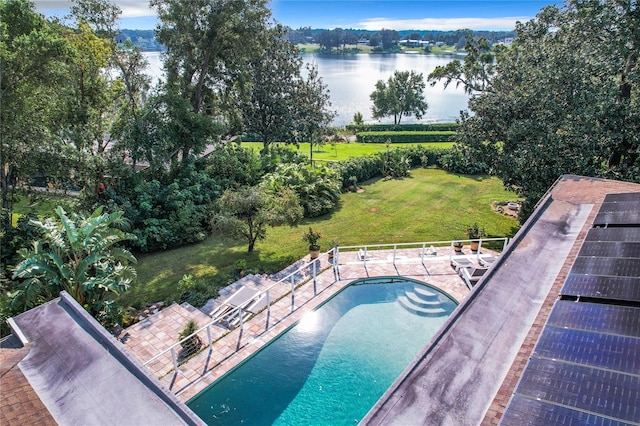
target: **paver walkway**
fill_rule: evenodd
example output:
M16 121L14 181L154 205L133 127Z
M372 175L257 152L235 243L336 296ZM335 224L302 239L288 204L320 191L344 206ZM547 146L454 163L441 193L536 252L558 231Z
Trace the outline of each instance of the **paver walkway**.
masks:
M369 277L402 276L429 283L443 290L460 302L469 294L469 290L450 264L449 247L439 247L436 254L420 258L418 249L381 250L369 251L366 261L360 260L357 252L340 252L338 267L334 269L324 253L314 264L318 273L315 280L311 279L313 264L296 274L294 285L298 286L291 297L291 285L289 280L278 284L269 291L272 303L269 311L264 310L231 331L215 325L209 328L212 343L211 350L205 349L185 363L180 365L176 375L171 354L167 353L146 366L156 376L183 401L187 401L246 358L257 351L279 334L354 280ZM127 349L143 363L147 362L156 354L174 345L180 332L189 319L196 319L200 326L204 326L211 318L195 308L173 305L159 313L125 330L121 336L126 336L122 341ZM252 278L246 285L261 290L305 264L310 260L306 257L276 276ZM224 300L240 286L234 284L227 288L226 296L218 298ZM206 347L209 341L208 332L204 331L199 334ZM221 302L215 301L202 308L207 312ZM477 260L467 248L465 256L472 260ZM305 274L310 278L300 286Z

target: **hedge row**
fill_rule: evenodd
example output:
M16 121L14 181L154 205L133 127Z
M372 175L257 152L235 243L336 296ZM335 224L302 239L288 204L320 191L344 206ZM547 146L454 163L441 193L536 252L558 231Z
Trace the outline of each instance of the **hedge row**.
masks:
M357 133L357 141L363 143L385 143L389 141L391 143L403 143L436 142L446 142L453 141L455 136L456 132L452 131L385 131L383 132L363 132Z
M450 148L426 148L422 146L395 148L388 153L384 152L374 154L360 157L353 157L348 160L329 163L329 166L338 170L341 176L343 184L345 188L354 183L354 179L358 184L376 177L382 177L384 173L384 168L385 158L389 155L397 157L403 157L407 159L412 167L429 167L434 166L439 167L443 167L443 159L448 157L451 150Z
M422 124L404 124L400 125L388 124L368 124L358 125L350 124L346 126L346 130L356 133L359 132L384 131L456 131L459 127L459 123L444 123Z

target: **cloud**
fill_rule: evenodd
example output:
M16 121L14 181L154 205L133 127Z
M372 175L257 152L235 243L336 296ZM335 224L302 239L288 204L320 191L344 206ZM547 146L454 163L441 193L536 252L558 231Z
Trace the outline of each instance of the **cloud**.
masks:
M122 11L121 18L147 17L156 16L155 11L149 7L149 2L146 0L115 0L114 2ZM36 10L48 16L53 14L58 15L61 13L68 13L72 5L72 0L35 0L34 3L36 7Z
M358 23L357 28L375 31L383 29L404 30L410 29L421 30L442 30L442 31L463 29L482 30L513 30L517 21L525 22L533 18L522 16L520 17L480 18L435 18L413 19L400 19L374 18L365 20Z

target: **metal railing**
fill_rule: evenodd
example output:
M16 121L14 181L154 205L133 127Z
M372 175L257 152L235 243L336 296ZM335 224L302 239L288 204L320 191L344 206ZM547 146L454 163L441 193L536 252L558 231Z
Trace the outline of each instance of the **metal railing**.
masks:
M207 334L209 352L213 351L212 327L220 323L226 317L236 317L240 320L237 328L244 329L245 313L250 313L247 309L253 302L263 297L266 297L266 306L254 314L267 310L267 317L269 318L272 304L287 297L290 293L291 305L291 314L295 309L295 299L296 289L298 285L311 281L313 285L313 292L314 298L317 294L316 280L318 274L322 272L319 268L319 259L313 259L268 287L264 290L255 293L250 299L243 302L237 306L226 310L212 317L211 321L188 336L185 337L143 363L145 367L169 353L171 354L175 373L179 373L179 363L176 349L184 343L205 330ZM271 292L274 288L283 284L290 285L290 290L275 301L272 301ZM324 253L319 257L328 256L336 249L332 249ZM233 295L225 300L220 306L229 305L227 302ZM333 269L338 266L332 261ZM267 321L267 330L269 325Z
M245 314L257 314L266 310L269 319L272 304L285 298L290 295L290 305L291 313L295 312L295 304L296 288L300 285L311 281L313 285L313 297L317 295L316 279L319 273L325 270L319 270L319 260L325 256L328 258L333 255L329 268L333 268L336 279L332 284L339 280L340 255L351 252L357 253L357 259L365 263L375 260L369 256L369 250L392 250L392 263L396 263L398 250L404 250L414 248L419 250L416 259L423 263L425 259L429 257L431 248L440 247L450 247L449 258L454 256L454 242L468 243L478 241L479 246L475 255L480 259L482 243L497 241L502 241L502 251L506 250L510 238L484 238L476 240L436 241L414 243L406 243L347 246L336 247L324 253L317 259L313 259L261 291L254 294L250 299L243 302L237 306L223 311L212 317L211 321L188 336L167 348L143 363L145 367L170 353L173 363L173 368L176 374L180 373L178 355L176 349L186 341L206 330L209 352L213 351L214 338L212 336L212 327L217 326L226 316L237 317L239 321L237 328L243 330L245 319ZM291 289L274 301L271 294L272 290L283 284L289 285ZM251 312L247 309L251 304L262 297L266 297L266 306L255 313ZM219 306L230 306L227 302L234 296L232 295ZM376 260L376 262L387 262L388 260ZM268 319L265 327L269 329Z
M508 244L510 239L506 237L499 238L488 238L461 240L435 241L412 243L380 244L352 246L342 246L336 249L335 257L336 259L336 268L339 263L339 255L345 252L353 252L357 253L357 260L365 263L373 261L380 262L384 262L388 260L375 259L370 255L369 251L392 250L392 256L391 262L395 264L397 260L398 250L404 250L414 248L418 250L416 258L422 262L432 254L431 248L439 248L448 247L450 260L454 256L455 250L454 245L458 242L464 245L469 245L473 242L478 242L478 248L472 256L476 256L478 260L482 257L482 244L489 242L502 242L501 252L505 250Z

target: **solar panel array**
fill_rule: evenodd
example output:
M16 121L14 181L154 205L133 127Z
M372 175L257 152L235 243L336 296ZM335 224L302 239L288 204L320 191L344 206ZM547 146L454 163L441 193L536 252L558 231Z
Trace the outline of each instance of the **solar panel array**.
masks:
M584 243L536 344L535 348L501 420L502 425L640 425L640 193L607 195Z

